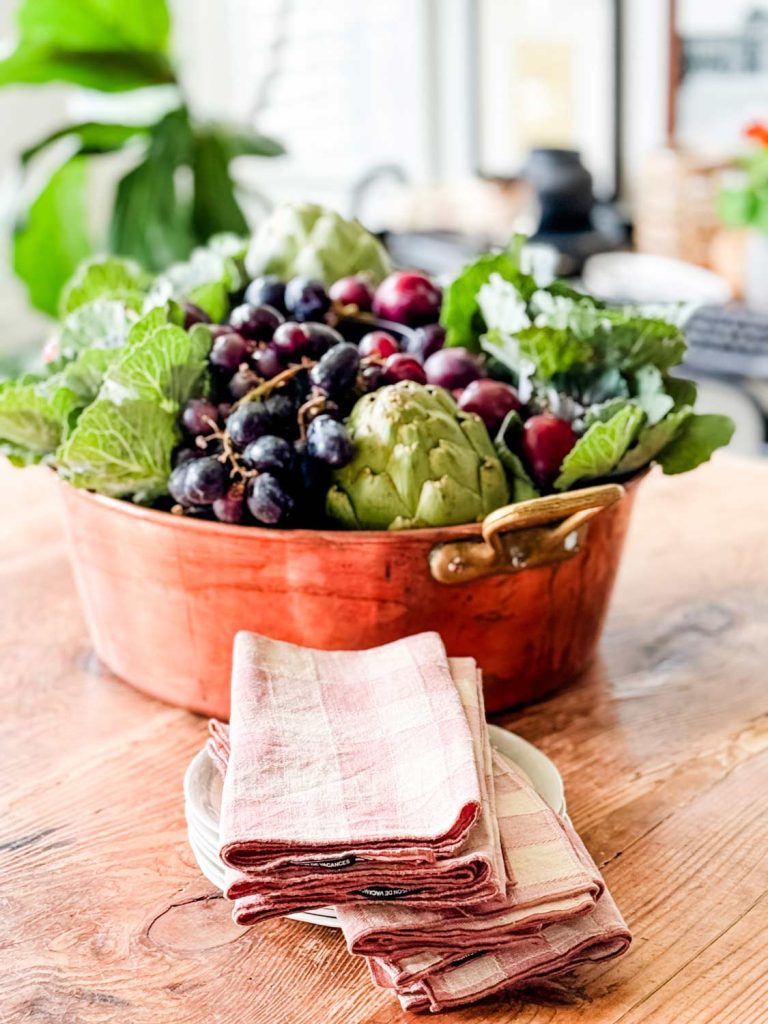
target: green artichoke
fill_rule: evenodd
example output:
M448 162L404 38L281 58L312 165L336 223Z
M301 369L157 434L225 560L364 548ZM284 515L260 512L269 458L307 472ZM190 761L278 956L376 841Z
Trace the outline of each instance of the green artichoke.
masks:
M352 462L335 473L335 480L328 493L327 510L330 517L349 529L399 529L455 525L481 520L484 516L510 500L505 474L483 422L477 415L460 411L452 397L442 388L405 381L383 388L358 400L347 423L356 450Z
M278 207L263 221L253 236L246 259L246 268L251 277L269 273L275 274L285 280L298 275L320 280L328 285L343 277L366 271L376 283L383 279L391 270L388 254L381 243L356 220L347 220L336 212L315 204L286 204Z

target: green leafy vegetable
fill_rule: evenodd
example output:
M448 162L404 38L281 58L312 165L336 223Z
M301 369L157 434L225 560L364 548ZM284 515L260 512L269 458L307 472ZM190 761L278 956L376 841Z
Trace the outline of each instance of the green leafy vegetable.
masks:
M86 487L111 496L134 496L136 500L147 500L164 492L171 466L171 455L179 436L177 419L180 407L192 396L204 393L207 385L207 357L211 342L210 331L202 325L196 325L188 332L168 321L168 310L159 308L153 310L132 327L126 344L108 365L96 400L83 411L73 431L56 455L61 473L76 486Z
M617 413L629 405L638 406L634 400L624 397L615 397L593 405L588 408L585 414L584 419L585 426L588 428L594 423L599 422L607 422L613 418Z
M27 382L23 380L14 382L8 381L0 385L0 450L5 450L5 444L11 447L18 459L24 451L33 462L55 451L67 429L69 415L78 405L78 397L58 381L50 380Z
M62 316L72 312L81 306L98 298L111 299L125 304L129 309L138 310L141 306L148 279L138 264L131 260L115 257L103 257L87 260L82 263L61 293L60 312Z
M669 444L683 425L692 414L692 410L686 406L678 410L671 412L662 420L652 425L647 425L640 431L636 443L628 449L616 468L617 473L621 474L633 472L649 464L665 446Z
M236 259L210 247L195 249L189 261L172 265L166 272L157 278L149 296L149 303L164 303L171 299L190 301L201 308L216 322L224 321L229 309L229 293L238 289L243 284L242 269Z
M659 369L653 365L646 365L638 369L634 376L635 387L634 391L641 406L645 411L648 424L652 426L662 420L674 406L675 402L674 398L666 393L664 379Z
M706 414L708 415L693 415L687 418L671 441L656 458L666 475L686 472L707 461L716 449L725 446L730 442L735 429L732 421L726 416Z
M170 470L172 452L178 438L175 410L157 405L152 399L140 398L116 404L108 399L99 398L83 412L74 431L57 453L57 460L61 474L74 485L115 497L133 496L138 500L149 500L165 491Z
M666 370L682 361L687 347L681 329L662 320L645 319L634 316L627 317L622 311L605 311L604 315L610 324L610 328L598 331L593 340L597 358L608 366L614 366L625 372L634 372L647 365L653 365L661 370Z
M485 324L479 302L480 289L496 274L502 280L513 284L526 303L536 289L535 279L521 271L518 258L513 252L487 253L465 267L445 291L440 322L446 330L446 346L462 346L476 352L480 350L480 336L495 325Z
M554 483L557 490L565 490L578 481L598 478L609 475L617 466L637 435L646 414L637 405L626 405L606 422L598 421L592 424L564 459L559 476Z
M665 388L668 394L672 396L676 408L695 405L698 390L695 382L684 378L669 376L665 376Z
M101 349L113 349L122 346L125 342L131 325L136 319L136 315L121 301L112 299L98 298L79 306L66 316L58 336L59 355L54 369L75 358L79 352L93 347Z

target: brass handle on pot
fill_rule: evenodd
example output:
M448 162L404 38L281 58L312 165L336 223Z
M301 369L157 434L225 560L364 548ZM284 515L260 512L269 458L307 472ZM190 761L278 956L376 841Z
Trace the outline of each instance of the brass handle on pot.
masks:
M481 526L482 539L469 538L438 545L431 550L429 560L431 575L440 583L457 584L492 575L516 573L528 569L556 563L574 556L580 549L586 533L588 521L621 498L625 492L621 485L605 484L564 494L547 496L502 507L487 516Z

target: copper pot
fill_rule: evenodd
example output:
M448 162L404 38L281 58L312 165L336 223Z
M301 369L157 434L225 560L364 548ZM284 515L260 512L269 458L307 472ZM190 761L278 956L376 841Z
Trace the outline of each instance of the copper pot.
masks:
M228 717L231 647L235 631L247 629L308 646L329 649L367 648L421 630L439 630L450 655L474 655L483 669L489 712L530 701L571 681L593 658L611 592L634 496L636 479L625 488L610 484L507 506L489 515L482 524L392 532L380 531L282 530L234 526L183 518L61 485L75 573L95 650L104 663L118 676L139 689L168 702L209 715Z

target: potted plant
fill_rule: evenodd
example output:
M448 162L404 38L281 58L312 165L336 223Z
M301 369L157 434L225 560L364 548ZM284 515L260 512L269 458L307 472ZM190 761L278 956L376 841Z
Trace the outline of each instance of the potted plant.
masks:
M761 122L753 122L745 128L744 134L751 144L750 150L740 161L740 170L727 173L719 199L720 212L723 222L730 227L748 229L744 283L744 296L748 305L757 310L768 311L768 211L768 126Z

